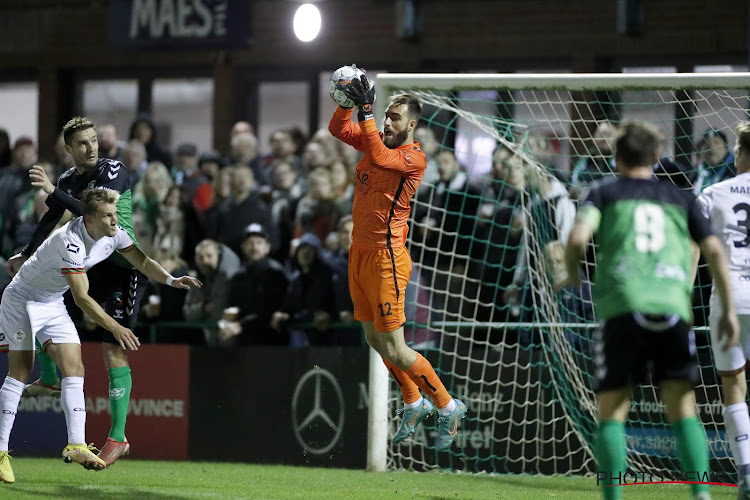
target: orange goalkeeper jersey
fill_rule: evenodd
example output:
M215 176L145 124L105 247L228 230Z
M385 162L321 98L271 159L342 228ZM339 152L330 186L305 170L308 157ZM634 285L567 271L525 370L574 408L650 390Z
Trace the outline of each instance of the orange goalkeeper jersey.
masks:
M405 245L408 229L408 220L410 213L410 201L423 178L426 167L426 158L416 142L393 149L386 147L373 119L365 120L358 125L351 121L352 111L337 107L329 124L329 131L336 137L364 154L356 167L355 185L352 215L353 221L352 244L360 248L373 249L395 248Z

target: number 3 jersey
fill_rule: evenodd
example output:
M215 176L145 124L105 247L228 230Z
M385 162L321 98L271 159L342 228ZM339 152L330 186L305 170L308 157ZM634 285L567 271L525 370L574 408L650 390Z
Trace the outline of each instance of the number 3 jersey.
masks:
M721 240L729 262L732 296L738 314L750 314L750 173L744 173L707 187L697 199L702 215L708 219L713 230ZM711 304L712 311L721 309L718 296L712 291Z
M648 314L676 314L687 322L692 322L691 302L692 282L692 253L690 239L699 242L713 233L707 219L701 215L695 198L690 192L682 191L670 184L656 179L637 179L626 177L619 177L594 185L586 197L579 211L578 219L587 222L595 231L594 240L596 247L596 269L594 279L594 299L598 320L607 319L618 315L636 311Z

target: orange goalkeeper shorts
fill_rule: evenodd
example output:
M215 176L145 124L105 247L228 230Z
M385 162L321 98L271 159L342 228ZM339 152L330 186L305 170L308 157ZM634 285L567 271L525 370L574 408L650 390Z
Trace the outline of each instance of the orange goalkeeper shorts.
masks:
M377 331L388 332L396 330L406 322L404 307L405 291L412 272L412 262L406 246L393 249L360 249L351 246L348 264L350 293L354 306L354 319L363 322L374 321L374 326Z

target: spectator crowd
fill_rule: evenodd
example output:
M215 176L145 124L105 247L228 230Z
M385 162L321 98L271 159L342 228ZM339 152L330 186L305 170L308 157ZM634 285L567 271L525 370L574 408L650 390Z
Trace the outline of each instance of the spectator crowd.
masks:
M354 169L360 154L321 129L308 138L297 128L276 129L269 138L270 154L261 156L253 125L241 121L232 126L228 152L202 151L192 143L179 144L173 152L161 146L152 120L140 116L131 126L126 140L112 124L98 124L99 156L123 162L131 183L134 233L141 247L174 275L193 273L205 286L188 292L152 283L141 309L141 323L188 321L196 325L191 334L182 329L163 329L159 342L185 342L218 346L255 345L364 345L348 291L348 254L351 243ZM428 324L434 320L529 321L536 304L544 304L539 280L560 286L564 248L579 198L588 184L614 174L613 143L618 125L603 121L591 132L589 152L562 164L547 135L533 133L500 141L492 156L492 167L487 175L473 176L471 165L463 165L451 149L443 149L434 129L421 126L415 134L428 158L428 168L413 205L411 234L414 269L408 296L408 318L417 324L407 340L425 348L438 341ZM40 161L34 142L28 137L11 138L0 128L0 259L7 259L25 245L46 209L46 193L31 187L27 173L33 164L42 165L51 181L73 165L60 137L52 153ZM654 168L656 175L693 192L734 174L732 149L723 131L709 129L700 138L693 163L665 155ZM560 310L543 312L551 321L593 321L588 279L580 290L552 287L559 295ZM10 280L3 272L0 288ZM525 245L539 245L527 253Z

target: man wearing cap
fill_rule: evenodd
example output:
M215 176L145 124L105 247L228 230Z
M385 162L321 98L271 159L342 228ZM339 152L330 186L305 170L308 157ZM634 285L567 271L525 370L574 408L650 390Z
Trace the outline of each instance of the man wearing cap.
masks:
M712 128L705 131L698 146L702 161L697 168L693 185L693 192L697 196L707 187L736 175L736 171L734 163L734 154L727 144L726 133Z
M269 257L271 246L268 233L261 224L253 223L246 228L242 245L242 250L246 261L245 266L230 280L228 305L237 308L236 318L230 318L219 322L219 342L224 345L289 345L288 333L271 328L271 320L274 313L283 309L287 294L288 279L282 265L275 260Z

